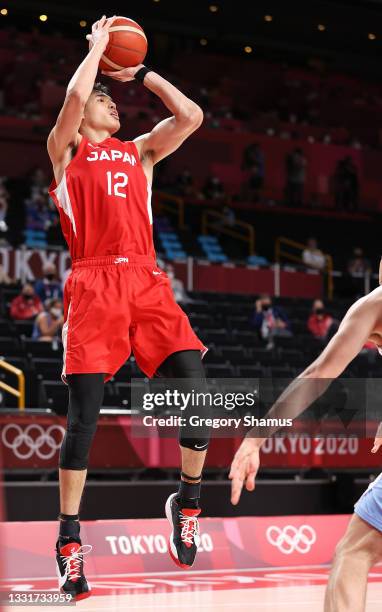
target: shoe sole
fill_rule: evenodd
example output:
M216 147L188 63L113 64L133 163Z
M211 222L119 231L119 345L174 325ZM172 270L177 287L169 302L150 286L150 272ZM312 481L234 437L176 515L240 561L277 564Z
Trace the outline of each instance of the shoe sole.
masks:
M171 534L168 540L168 551L171 558L176 565L180 568L186 570L191 568L193 564L191 565L184 564L180 562L177 556L176 549L173 543L173 525L171 509L171 502L173 498L178 494L175 493L171 495L167 499L165 506L165 511L166 517L169 522L171 526L172 530Z
M81 600L89 598L92 594L92 591L88 591L83 593L82 593L75 596L74 599L76 602ZM60 592L60 593L66 595L69 593L66 593L61 587Z

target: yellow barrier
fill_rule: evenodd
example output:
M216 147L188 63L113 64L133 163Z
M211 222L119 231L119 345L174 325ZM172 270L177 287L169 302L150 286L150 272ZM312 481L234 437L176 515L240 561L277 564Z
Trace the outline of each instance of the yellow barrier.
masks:
M255 232L254 227L250 224L236 219L232 224L232 226L224 225L225 224L217 225L211 221L211 217L224 222L226 218L224 214L210 209L208 209L203 212L202 219L202 232L205 236L210 231L224 234L242 241L248 244L249 255L255 255ZM234 229L235 227L244 229L244 234Z
M177 219L177 225L178 229L185 229L184 201L181 197L176 196L162 192L158 191L154 191L153 207L155 212L156 213L164 211L170 214L175 216Z
M303 264L302 256L302 252L306 249L306 245L284 237L280 237L276 240L275 249L275 260L280 263L282 258L296 263ZM329 299L333 299L333 260L332 256L328 254L324 254L326 263L325 268L327 276L327 295ZM294 254L287 251L283 250L283 246L294 248L299 251L299 255Z
M19 410L25 410L25 377L23 372L19 369L15 367L3 360L0 360L0 367L16 375L18 379L18 390L5 383L2 381L0 381L0 388L18 398L18 404Z

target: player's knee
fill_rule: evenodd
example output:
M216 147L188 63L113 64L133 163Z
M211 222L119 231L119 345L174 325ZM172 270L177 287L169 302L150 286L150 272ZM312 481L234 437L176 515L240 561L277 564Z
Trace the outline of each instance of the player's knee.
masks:
M61 446L59 467L63 469L70 469L77 470L86 469L88 465L90 450L97 426L97 422L84 423L80 421L68 423L68 427Z
M209 396L205 385L199 385L194 394L195 401L191 401L182 415L186 420L186 424L179 429L179 440L180 446L196 451L204 451L208 448L211 432L211 426L212 408Z
M93 437L97 427L97 420L93 419L85 420L78 420L69 422L67 426L67 435L68 435L76 439L85 439L89 437Z
M333 557L333 563L337 563L337 564L341 561L345 559L348 554L348 550L346 546L345 537L345 535L336 545Z
M371 534L371 537L365 537L361 538L353 536L351 528L336 546L334 557L334 562L337 564L348 563L365 564L369 567L371 567L379 561L381 560L381 547L375 540L374 534Z
M180 415L187 422L179 430L179 443L181 447L200 452L207 450L209 442L211 428L209 424L212 415L211 400L205 375L204 367L201 360L200 351L195 350L179 351L170 355L160 367L158 371L161 376L178 379L176 383L171 382L171 388L175 387L179 394L187 396L189 400L185 409Z

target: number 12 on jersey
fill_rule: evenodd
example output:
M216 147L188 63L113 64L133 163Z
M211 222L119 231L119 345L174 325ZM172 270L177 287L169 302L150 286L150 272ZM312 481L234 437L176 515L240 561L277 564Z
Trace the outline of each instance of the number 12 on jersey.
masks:
M107 191L108 195L114 195L119 197L126 198L127 197L125 192L119 190L124 188L128 183L128 175L122 172L118 172L114 174L110 171L106 171L107 179Z
M107 191L108 195L112 195L126 199L127 195L123 189L127 186L128 182L128 175L122 172L118 172L113 174L110 170L106 172L107 180ZM151 188L149 184L147 186L147 208L150 224L153 224L153 219L151 207Z

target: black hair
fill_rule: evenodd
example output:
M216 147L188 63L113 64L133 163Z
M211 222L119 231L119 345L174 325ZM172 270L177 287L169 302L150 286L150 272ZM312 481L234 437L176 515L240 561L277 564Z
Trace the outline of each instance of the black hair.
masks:
M108 87L100 82L98 82L94 84L93 88L92 93L100 93L106 95L110 97L110 92Z

